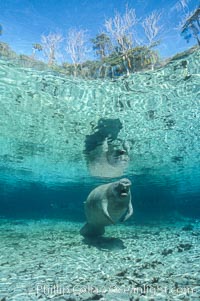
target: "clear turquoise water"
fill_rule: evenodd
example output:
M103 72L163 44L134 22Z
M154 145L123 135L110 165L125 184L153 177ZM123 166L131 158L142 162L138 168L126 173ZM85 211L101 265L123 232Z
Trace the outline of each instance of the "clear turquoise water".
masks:
M122 300L126 301L179 300L199 300L200 288L199 270L200 188L200 69L199 65L200 51L196 50L170 62L161 68L133 74L115 79L83 79L64 76L53 71L23 67L15 61L0 59L0 251L0 301L53 300L57 301ZM85 221L83 203L92 189L101 184L110 182L125 176L132 181L131 191L134 214L126 223L108 227L104 237L88 241L79 235L79 231ZM127 160L122 164L114 154L123 147L127 151L119 154ZM152 290L145 292L145 286Z
M101 178L91 175L84 152L86 136L93 134L100 119L111 120L120 120L121 126L117 137L118 141L126 141L129 155L129 163L121 175L129 178L133 181L132 191L136 213L147 212L166 212L174 209L195 216L200 216L199 198L200 194L200 117L200 72L199 61L200 53L198 49L194 53L188 54L175 60L156 70L137 73L115 79L100 79L94 80L66 77L52 71L21 67L13 61L0 60L0 141L1 145L0 162L0 207L2 216L50 216L62 216L70 212L71 218L75 217L80 220L84 218L82 204L90 190L100 184L112 181L114 177L106 178Z

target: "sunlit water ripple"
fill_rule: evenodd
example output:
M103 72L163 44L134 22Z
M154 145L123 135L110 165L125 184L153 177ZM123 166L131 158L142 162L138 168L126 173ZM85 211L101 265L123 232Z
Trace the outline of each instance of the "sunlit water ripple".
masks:
M99 118L119 118L123 125L118 138L128 141L130 150L130 163L125 175L132 178L139 177L138 186L155 184L163 187L170 183L176 187L175 191L185 195L190 192L195 193L199 191L200 175L200 133L200 51L198 50L193 53L177 60L172 61L159 70L137 73L114 80L105 79L93 80L70 78L48 71L40 71L27 68L21 68L13 63L4 60L0 60L0 100L1 104L0 117L0 142L1 146L0 161L0 173L1 181L8 183L42 182L48 185L87 182L93 181L88 171L83 150L85 137L91 133L93 125L98 123Z

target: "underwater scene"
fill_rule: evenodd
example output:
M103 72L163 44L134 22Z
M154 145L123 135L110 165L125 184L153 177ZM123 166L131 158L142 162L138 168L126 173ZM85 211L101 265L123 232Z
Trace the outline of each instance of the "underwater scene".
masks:
M191 0L147 1L108 1L80 0L64 1L8 0L0 4L0 231L0 301L54 300L59 301L179 301L200 301L200 2Z

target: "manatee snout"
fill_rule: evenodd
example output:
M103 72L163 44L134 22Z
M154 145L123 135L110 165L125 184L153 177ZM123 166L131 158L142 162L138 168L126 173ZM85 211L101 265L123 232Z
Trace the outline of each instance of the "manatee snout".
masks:
M119 183L118 189L119 189L120 196L127 196L129 192L131 184L131 181L129 179L125 178L124 178L120 180Z

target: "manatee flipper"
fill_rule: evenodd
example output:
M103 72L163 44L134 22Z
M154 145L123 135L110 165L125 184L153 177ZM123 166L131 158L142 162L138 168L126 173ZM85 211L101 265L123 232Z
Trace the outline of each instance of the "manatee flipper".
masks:
M133 209L132 204L130 199L130 201L129 206L127 211L125 215L121 220L121 222L123 222L127 220L133 213Z
M113 220L110 216L108 212L108 204L107 200L102 200L102 209L104 216L112 223L110 224L115 224Z
M105 231L105 227L103 226L96 226L92 224L87 223L81 228L80 233L81 235L85 237L94 237L103 235Z

